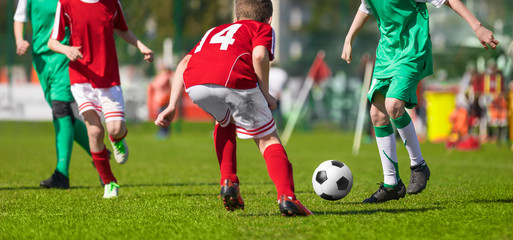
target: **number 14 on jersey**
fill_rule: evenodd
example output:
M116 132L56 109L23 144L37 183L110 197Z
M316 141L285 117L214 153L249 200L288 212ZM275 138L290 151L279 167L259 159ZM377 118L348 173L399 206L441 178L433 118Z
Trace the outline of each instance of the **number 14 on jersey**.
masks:
M233 44L235 40L233 36L241 26L241 24L233 24L214 35L210 40L209 44L221 44L220 49L221 50L227 50L229 46ZM213 28L208 31L205 34L201 40L200 43L194 52L195 53L200 52L206 40L210 34L215 28Z

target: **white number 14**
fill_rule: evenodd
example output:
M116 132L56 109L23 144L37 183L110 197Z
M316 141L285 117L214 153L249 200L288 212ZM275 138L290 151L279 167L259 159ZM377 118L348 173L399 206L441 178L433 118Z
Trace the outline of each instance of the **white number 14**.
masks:
M213 36L210 41L209 44L221 44L220 49L221 50L227 50L229 45L233 44L235 40L233 36L241 26L241 24L234 24L222 30ZM200 43L196 49L194 53L201 51L203 45L206 39L213 29L210 29L201 40Z

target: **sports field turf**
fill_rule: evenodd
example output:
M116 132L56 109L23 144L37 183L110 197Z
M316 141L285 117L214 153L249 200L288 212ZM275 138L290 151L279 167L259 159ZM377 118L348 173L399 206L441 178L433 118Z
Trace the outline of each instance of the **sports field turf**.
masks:
M295 132L286 148L294 168L297 196L316 216L288 218L279 216L274 187L267 174L265 164L254 143L249 140L238 140L239 173L242 194L246 203L246 210L227 213L217 196L219 192L217 163L212 142L212 123L184 123L180 133L175 132L169 140L159 141L154 138L155 129L150 123L129 125L128 143L130 148L130 158L126 165L118 165L112 160L113 170L121 186L119 199L102 200L103 191L89 157L76 144L70 168L71 190L51 190L38 188L39 181L50 176L55 167L52 124L48 122L26 123L0 122L0 239L404 239L513 239L513 153L506 147L487 144L478 152L447 152L441 144L422 144L423 153L430 166L432 174L426 190L420 194L382 204L362 205L361 201L377 190L376 182L382 181L381 166L375 144L363 144L360 156L351 156L352 135L322 128L308 133ZM337 159L347 164L353 172L354 184L351 193L341 201L326 201L314 194L311 184L312 174L317 165L327 159ZM406 184L409 180L409 162L405 149L399 144L398 151L401 176Z

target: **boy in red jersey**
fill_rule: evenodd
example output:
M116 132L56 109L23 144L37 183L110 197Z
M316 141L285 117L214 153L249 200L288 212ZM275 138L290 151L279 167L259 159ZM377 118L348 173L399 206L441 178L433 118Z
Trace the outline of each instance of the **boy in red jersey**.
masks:
M221 174L221 197L227 210L232 211L239 208L243 209L244 205L239 189L239 180L236 174L236 133L240 139L254 139L266 162L269 174L277 189L280 213L285 216L299 215L306 216L313 214L297 200L294 191L292 168L285 151L276 132L276 127L270 111L276 107L276 100L268 93L269 61L274 58L274 32L270 25L272 14L272 0L236 0L236 23L223 25L210 29L196 46L183 59L178 66L172 81L170 104L157 118L155 125L162 127L168 126L175 114L178 101L184 87L193 101L217 120L214 132L214 141Z
M150 62L153 60L153 52L141 42L137 38L127 27L123 14L120 2L116 0L59 0L56 12L54 26L48 45L51 50L65 55L70 59L69 71L72 93L79 106L79 110L86 123L88 133L91 152L96 168L105 184L104 198L114 198L118 196L119 186L111 170L109 161L109 154L103 141L104 135L104 130L100 116L102 111L105 118L106 125L113 148L115 158L118 163L125 163L128 158L128 149L124 139L127 133L125 121L123 95L121 90L117 56L113 34L117 34L127 42L137 47L144 56L144 59ZM69 46L60 43L65 34L65 27L69 27L70 33Z

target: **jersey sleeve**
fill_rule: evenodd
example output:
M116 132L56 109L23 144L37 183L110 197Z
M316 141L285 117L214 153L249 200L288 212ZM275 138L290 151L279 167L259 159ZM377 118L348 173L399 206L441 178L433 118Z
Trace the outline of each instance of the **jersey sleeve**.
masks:
M255 35L252 45L253 50L256 47L261 45L265 47L269 52L269 57L271 61L274 59L275 43L275 33L271 26L265 23L264 27L260 28L258 32Z
M372 14L372 11L368 4L364 1L366 0L361 0L361 3L359 7L359 11L360 11L366 14Z
M18 22L27 22L29 17L28 16L27 0L19 0L18 3L14 17L14 20Z
M122 9L120 1L117 1L116 8L116 13L113 20L114 26L114 28L118 29L122 31L127 31L128 29L124 15Z
M418 2L424 2L433 4L436 8L438 8L442 6L446 1L447 0L415 0Z
M62 41L66 35L65 28L70 25L69 20L70 19L66 16L66 12L63 8L60 1L57 4L57 6L52 33L50 37L52 39L59 40L57 41Z

